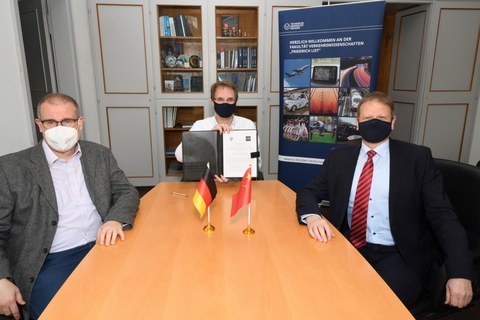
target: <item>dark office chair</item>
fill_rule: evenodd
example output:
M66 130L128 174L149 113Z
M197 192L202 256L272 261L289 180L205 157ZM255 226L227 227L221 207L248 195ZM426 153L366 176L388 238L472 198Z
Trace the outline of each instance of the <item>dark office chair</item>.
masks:
M466 231L470 249L474 262L474 297L472 304L478 303L479 291L478 284L480 280L480 172L480 168L478 167L454 161L442 159L435 159L435 162L442 175L445 189L456 212L459 219ZM423 298L410 310L415 317L423 320L434 319L441 315L458 311L460 309L448 307L444 305L445 293L446 275L445 266L440 263L440 278L437 282L437 287L432 296ZM437 251L437 256L441 258L441 251Z

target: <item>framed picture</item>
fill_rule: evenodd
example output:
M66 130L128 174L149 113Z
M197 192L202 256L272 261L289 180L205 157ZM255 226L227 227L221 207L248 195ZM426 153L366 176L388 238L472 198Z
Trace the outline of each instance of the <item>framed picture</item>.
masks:
M234 37L238 36L238 28L239 30L238 23L238 16L234 15L226 15L221 17L221 25L222 31L221 35L224 37Z
M165 92L174 92L174 80L164 80L164 84Z
M176 92L183 92L184 90L183 83L183 79L182 75L176 75L174 76L174 80L173 91Z

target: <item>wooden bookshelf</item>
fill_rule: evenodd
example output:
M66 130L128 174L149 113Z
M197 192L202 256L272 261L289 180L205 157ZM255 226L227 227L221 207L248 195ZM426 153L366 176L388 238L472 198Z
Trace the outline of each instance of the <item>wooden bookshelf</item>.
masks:
M203 55L202 44L202 17L201 6L171 5L157 5L157 25L159 37L161 92L167 94L190 93L203 93L203 63L202 59Z
M182 165L175 159L175 150L182 140L182 133L189 130L195 121L199 120L204 118L204 110L202 106L164 106L162 107L164 144L165 174L167 176L182 176Z
M233 7L215 6L216 47L216 80L228 80L234 83L240 92L245 92L256 93L258 86L257 80L258 78L257 63L259 55L258 52L258 7Z

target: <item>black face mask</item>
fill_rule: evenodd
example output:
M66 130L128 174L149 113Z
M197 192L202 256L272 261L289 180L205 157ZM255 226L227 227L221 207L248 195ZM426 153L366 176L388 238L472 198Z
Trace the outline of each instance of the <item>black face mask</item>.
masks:
M391 131L391 122L382 121L378 119L373 119L363 122L359 122L359 131L362 138L368 142L375 143L380 142L386 139L390 135Z
M236 110L236 103L231 104L227 103L217 104L219 103L214 102L214 109L216 113L217 114L221 117L224 118L228 118L234 114Z

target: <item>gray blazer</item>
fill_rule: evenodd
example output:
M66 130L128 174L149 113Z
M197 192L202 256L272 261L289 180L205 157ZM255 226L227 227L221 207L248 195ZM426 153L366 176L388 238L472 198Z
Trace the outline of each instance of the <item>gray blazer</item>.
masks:
M32 287L51 247L56 230L58 218L57 202L53 183L41 142L34 147L15 153L0 157L0 279L8 278L18 286L23 297L28 304ZM128 181L108 148L92 142L80 141L82 153L81 162L87 188L94 204L104 222L112 220L132 224L139 204L139 196L137 190ZM24 307L24 315L28 320L28 307Z

